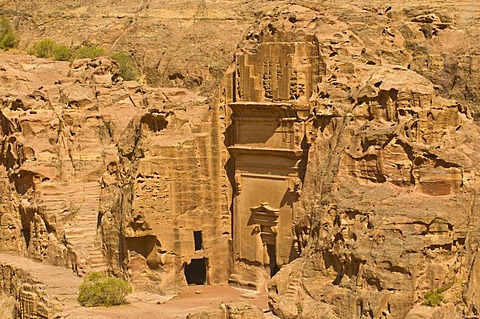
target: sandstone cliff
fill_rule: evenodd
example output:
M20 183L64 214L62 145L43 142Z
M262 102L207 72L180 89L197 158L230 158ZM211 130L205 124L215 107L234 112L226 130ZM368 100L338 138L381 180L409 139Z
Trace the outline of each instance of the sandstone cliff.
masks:
M479 185L476 181L479 167L477 156L479 131L464 104L441 97L444 92L427 79L409 69L409 55L397 57L369 50L368 41L390 41L391 52L401 53L403 42L400 34L390 35L385 30L367 34L354 32L358 25L347 23L329 12L321 13L298 7L290 7L259 24L258 37L260 44L268 32L280 35L284 32L311 35L312 43L319 42L320 60L326 65L317 90L310 95L311 117L306 137L310 145L306 176L300 200L302 208L297 211L294 225L303 254L300 258L282 268L269 284L271 303L275 313L283 318L373 318L462 317L476 314L476 259L478 243L478 209L476 197ZM425 292L437 289L443 292L445 302L442 308L434 309L422 306ZM417 27L414 22L405 24L414 32ZM292 11L297 13L292 23Z
M133 281L143 288L159 291L174 291L185 284L182 265L194 258L211 258L213 271L209 282L226 281L228 254L227 240L231 224L222 218L222 204L222 177L219 171L218 131L205 99L182 89L147 89L134 82L123 82L118 76L118 66L108 59L78 60L73 63L56 63L20 55L4 55L2 61L3 108L1 112L3 177L1 226L2 250L22 253L36 260L69 267L76 273L83 274L93 270L104 270L128 277L135 275ZM193 234L195 230L203 231L205 249L195 252ZM150 270L164 273L163 280L156 280ZM150 279L142 282L142 273Z
M477 46L479 10L472 1L435 1L422 2L345 1L247 2L228 1L170 2L94 2L47 4L35 1L4 1L0 7L21 33L20 48L25 48L37 38L48 37L73 46L86 42L131 52L142 67L149 85L121 80L116 63L104 58L67 63L48 61L22 55L1 55L0 67L1 184L0 246L3 251L16 252L41 262L66 267L80 275L97 269L130 279L135 287L169 294L189 284L229 283L263 290L267 281L272 311L280 318L475 318L479 313L478 286L478 183L479 115ZM424 294L430 290L445 297L438 307L426 307Z
M274 274L279 266L283 266L268 284L273 312L283 318L430 318L475 316L477 312L476 289L476 258L478 246L477 158L479 128L474 122L475 104L471 104L464 91L443 83L439 74L449 73L444 51L439 73L432 72L427 60L436 56L435 47L463 34L460 22L441 8L425 8L420 6L386 7L328 6L284 6L265 17L250 29L235 58L235 64L224 80L226 88L234 87L225 94L232 110L232 132L227 144L235 161L233 223L249 225L233 231L234 282L261 281L261 276L252 273L248 266L262 262ZM423 306L428 290L445 297L440 309ZM285 168L287 152L297 152L298 157ZM289 223L293 226L295 236L293 243L284 230ZM278 128L272 128L268 118L272 112L278 121ZM280 188L273 180L285 180L285 188ZM271 161L265 169L254 167L263 165L267 158ZM283 198L275 196L276 189L282 190ZM460 70L454 77L466 79ZM434 34L426 34L424 29L435 30ZM424 67L417 63L427 57ZM257 240L248 239L256 232ZM463 59L462 52L453 59ZM418 50L422 42L426 50ZM300 154L309 154L305 161Z
M26 49L41 38L50 38L60 43L73 47L85 44L98 45L113 52L120 51L132 54L143 71L148 82L156 86L179 86L200 89L208 95L212 94L231 59L232 55L246 28L255 21L256 15L275 6L272 2L209 1L201 0L147 1L121 1L101 0L48 2L40 1L15 1L3 1L0 5L0 13L4 16L11 18L21 37L19 48Z
M131 53L142 68L149 83L164 86L179 86L202 90L207 95L211 96L230 62L236 46L241 40L246 30L260 16L271 13L274 8L285 4L285 1L221 1L217 0L133 1L81 1L51 2L23 0L4 0L0 5L1 15L11 19L20 34L20 49L26 49L41 38L51 38L60 43L75 47L85 43L100 45L111 51L123 51ZM476 113L478 102L477 54L478 50L478 4L471 0L451 1L432 0L402 1L396 0L386 3L380 0L322 1L296 0L294 3L337 17L342 21L351 25L351 31L363 37L366 47L378 52L382 60L411 67L441 87L442 93L465 103Z

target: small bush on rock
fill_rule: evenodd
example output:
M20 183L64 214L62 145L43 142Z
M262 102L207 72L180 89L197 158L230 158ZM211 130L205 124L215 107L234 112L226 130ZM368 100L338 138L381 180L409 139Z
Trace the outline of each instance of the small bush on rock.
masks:
M113 277L109 277L97 272L92 272L86 276L79 288L79 295L77 299L80 304L87 307L102 306L110 306L124 304L126 295L127 295L133 291L129 283L122 279Z
M55 49L53 59L57 61L68 61L72 60L73 55L72 50L68 47L64 45L58 45Z
M74 53L74 58L76 59L80 59L87 58L94 59L105 55L105 51L103 48L96 46L84 45L77 49Z
M444 298L442 294L443 290L442 288L435 290L426 292L424 295L424 305L431 307L435 307L440 305Z
M120 68L121 75L124 80L135 80L139 77L140 73L139 69L137 65L132 57L126 53L122 52L116 52L110 56L111 59L115 61L119 64Z
M12 27L9 20L8 20L4 18L0 19L0 49L5 50L15 47L17 40Z
M30 54L40 58L52 58L54 53L55 47L57 46L55 42L53 40L49 39L42 39L34 44L30 50L27 52Z
M47 58L52 59L58 61L70 61L72 57L72 52L70 48L64 45L59 45L50 39L42 39L34 44L28 52L30 54L40 58Z

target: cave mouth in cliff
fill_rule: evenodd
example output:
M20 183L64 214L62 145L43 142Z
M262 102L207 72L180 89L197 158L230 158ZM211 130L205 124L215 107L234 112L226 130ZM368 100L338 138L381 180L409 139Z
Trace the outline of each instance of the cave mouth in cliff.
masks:
M143 127L148 128L149 131L154 132L159 132L166 128L169 122L165 119L165 115L160 113L150 113L143 116L140 121Z
M267 253L269 257L269 263L270 273L270 277L273 277L279 270L279 268L276 262L276 246L272 244L266 244L267 249Z
M190 264L185 265L185 275L187 282L188 285L205 285L206 283L206 276L207 272L206 271L207 261L206 257L201 259L192 259Z

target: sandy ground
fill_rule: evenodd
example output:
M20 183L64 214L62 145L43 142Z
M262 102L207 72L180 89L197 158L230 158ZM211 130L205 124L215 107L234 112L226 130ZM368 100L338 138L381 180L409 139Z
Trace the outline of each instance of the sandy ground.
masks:
M257 306L265 311L268 311L267 292L260 293L252 290L241 289L227 285L193 285L186 288L173 298L151 293L138 291L133 293L127 297L129 303L125 305L112 307L99 307L91 308L81 307L76 300L78 289L82 279L74 274L68 269L35 262L24 257L0 253L0 264L9 265L14 269L20 269L28 273L29 280L45 284L47 290L66 306L66 310L61 315L67 319L163 319L184 318L190 313L217 310L222 302L227 303L241 302ZM1 314L3 310L9 312L13 306L13 300L8 300L0 297L0 319L9 318ZM275 318L271 313L266 312L266 318Z
M257 306L266 311L268 310L267 298L267 294L249 290L237 288L226 285L212 285L210 286L190 286L182 291L180 294L168 300L163 296L142 292L138 292L134 293L128 297L129 304L115 307L101 307L91 308L79 307L73 310L69 311L67 318L76 318L135 319L163 319L184 318L190 313L213 310L218 309L221 303L243 302Z

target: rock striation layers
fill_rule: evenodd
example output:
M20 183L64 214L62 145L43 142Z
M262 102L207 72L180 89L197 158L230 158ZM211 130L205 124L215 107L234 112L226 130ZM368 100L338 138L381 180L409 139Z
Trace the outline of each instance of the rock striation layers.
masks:
M109 59L78 60L73 63L56 63L25 56L3 56L2 69L4 73L1 119L2 131L1 161L4 168L2 183L1 247L3 251L19 252L35 260L70 268L74 273L82 275L91 271L105 271L130 278L137 287L166 293L175 291L186 284L185 267L194 259L204 272L201 284L227 281L230 222L222 196L226 198L225 182L221 174L218 119L210 112L206 100L184 89L147 89L134 82L123 82L119 77L118 66ZM198 280L197 268L193 267L192 281Z
M1 276L0 287L3 299L7 296L14 297L14 301L10 303L2 302L2 314L3 318L40 318L45 319L54 318L60 318L59 314L68 309L76 307L76 300L77 288L80 283L81 279L74 275L66 269L61 267L54 267L44 264L40 264L26 258L2 253L0 256L0 270Z
M234 64L224 80L225 95L231 110L231 132L227 131L227 143L234 162L232 219L234 224L233 241L234 266L231 281L243 284L253 281L261 285L261 277L251 269L269 269L272 275L283 266L269 283L270 303L274 313L283 318L388 318L456 316L476 315L475 284L476 253L478 244L477 221L478 166L477 155L479 131L467 102L458 94L459 101L451 99L455 93L421 75L416 64L420 52L409 44L412 37L425 37L424 26L431 23L437 28L434 36L447 37L449 32L456 32L454 24L442 23L442 17L421 11L403 11L411 19L402 23L392 18L399 12L368 13L355 7L325 8L292 5L280 8L251 28L236 55ZM423 305L428 291L441 295L445 302L435 310ZM291 164L281 154L292 149ZM367 25L363 20L376 22L373 27Z
M233 1L201 2L192 19L190 8L179 14L183 2L175 1L163 9L160 4L146 1L138 8L129 3L125 16L89 6L60 4L50 10L68 7L65 14L87 21L85 30L91 30L101 15L116 28L98 37L113 48L127 40L119 25L128 20L125 33L142 33L133 56L142 56L147 79L156 88L120 79L118 65L107 58L54 62L21 55L2 54L0 61L0 137L0 248L43 263L65 267L80 276L96 269L127 278L138 288L171 295L188 284L228 283L260 290L268 288L271 311L280 318L477 318L480 308L478 297L479 266L479 153L477 44L469 40L478 36L478 9L468 1L446 2L435 1L410 3L366 1L296 1L296 5L270 1L264 6L256 3L258 21L249 27L235 51L233 47L256 12L247 12L243 3L236 14L241 22L229 24ZM26 20L19 4L7 1L1 6L27 34L54 35L61 21L50 21L43 30L39 21ZM183 25L191 29L160 39L151 20L168 11L164 20L174 20L165 30ZM259 310L244 307L219 310L215 315L261 316ZM167 47L151 55L146 43L162 43ZM230 34L218 28L207 37L217 18ZM186 53L196 40L210 45ZM54 311L42 301L40 315ZM427 299L433 294L442 300L435 305ZM40 5L34 1L24 8L32 10ZM201 64L215 58L208 68Z
M363 37L351 31L350 25L333 16L293 6L261 22L246 44L249 48L258 48L271 37L276 38L279 47L286 42L298 47L317 46L319 50L303 59L305 65L317 60L318 76L302 76L299 81L290 81L290 86L313 87L308 81L316 81L310 95L304 88L312 112L307 120L306 142L309 146L306 174L300 198L300 207L293 214L297 245L302 251L302 256L281 269L269 283L270 301L275 314L283 318L401 318L422 316L432 318L447 314L460 317L476 313L474 272L478 238L477 225L478 162L477 155L479 131L465 106L454 100L444 98L432 82L402 65L382 62L382 56L365 49ZM425 292L436 289L445 296L445 304L434 311L422 306ZM270 70L259 67L260 78ZM253 55L262 51L252 49ZM264 86L265 97L269 89Z
M10 19L20 35L19 48L27 49L40 39L47 38L68 46L76 47L86 44L100 46L110 52L124 52L133 56L144 73L146 81L153 86L178 86L201 90L211 97L222 77L226 66L231 62L231 57L246 28L255 21L257 15L276 6L276 2L246 2L226 0L219 1L191 0L157 1L93 0L46 3L42 1L5 1L0 4L1 15Z

